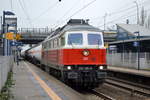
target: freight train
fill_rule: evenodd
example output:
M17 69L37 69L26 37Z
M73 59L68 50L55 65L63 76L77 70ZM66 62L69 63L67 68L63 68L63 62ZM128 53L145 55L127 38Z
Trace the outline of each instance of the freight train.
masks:
M42 69L51 74L62 80L64 82L73 86L80 87L90 88L94 88L96 87L103 82L106 76L106 71L107 67L106 62L106 49L104 45L103 35L101 30L90 25L89 25L87 21L82 19L70 19L67 24L62 27L57 29L50 34L44 41L40 43L25 51L26 58L35 63L36 64L40 65Z

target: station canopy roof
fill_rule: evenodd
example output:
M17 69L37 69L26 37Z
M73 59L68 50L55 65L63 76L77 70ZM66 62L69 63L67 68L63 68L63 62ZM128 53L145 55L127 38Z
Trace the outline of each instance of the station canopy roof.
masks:
M123 29L129 33L130 34L136 35L135 34L135 32L139 32L140 36L150 36L150 30L146 28L143 26L142 26L135 24L117 24L117 26Z

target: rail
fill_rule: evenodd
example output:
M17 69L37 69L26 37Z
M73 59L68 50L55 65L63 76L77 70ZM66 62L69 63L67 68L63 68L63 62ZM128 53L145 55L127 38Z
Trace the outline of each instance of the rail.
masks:
M106 83L110 85L111 85L121 88L130 92L132 94L130 95L138 94L143 96L150 97L150 87L138 84L126 81L119 79L113 78L109 78L104 82Z
M98 91L93 89L91 92L93 94L99 97L104 100L117 100L103 93L98 92Z

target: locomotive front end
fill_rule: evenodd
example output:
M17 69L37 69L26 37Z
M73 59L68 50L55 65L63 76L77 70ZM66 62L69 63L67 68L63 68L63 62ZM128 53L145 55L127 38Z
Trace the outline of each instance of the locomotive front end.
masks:
M85 31L81 32L77 31L79 32L68 32L66 37L66 46L64 50L63 48L63 62L66 75L65 73L66 80L67 78L70 84L71 82L71 85L80 85L83 87L88 87L90 88L98 86L100 82L104 82L103 81L106 76L106 67L107 69L106 62L106 49L104 48L103 37L101 32L95 32ZM81 84L78 84L79 82ZM77 84L75 84L76 82Z

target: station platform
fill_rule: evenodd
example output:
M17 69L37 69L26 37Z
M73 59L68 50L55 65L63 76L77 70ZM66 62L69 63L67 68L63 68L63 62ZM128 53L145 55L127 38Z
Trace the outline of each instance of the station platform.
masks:
M81 94L77 93L77 92L61 82L48 74L40 69L36 67L32 64L28 62L22 61L20 61L18 67L15 63L14 66L13 71L14 73L13 78L15 82L15 84L12 88L11 90L14 97L12 100L84 100Z
M126 73L137 75L141 76L148 77L150 78L150 71L140 70L128 68L117 67L113 66L108 66L108 71L113 71L117 72Z

